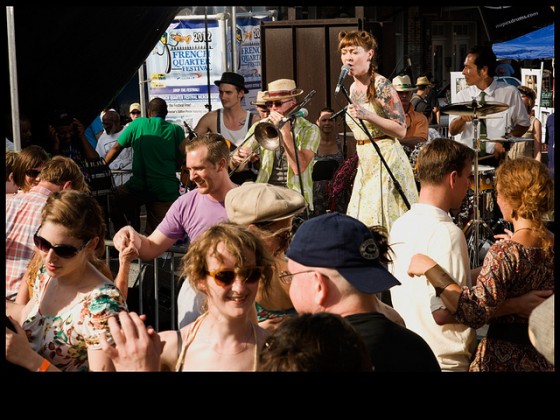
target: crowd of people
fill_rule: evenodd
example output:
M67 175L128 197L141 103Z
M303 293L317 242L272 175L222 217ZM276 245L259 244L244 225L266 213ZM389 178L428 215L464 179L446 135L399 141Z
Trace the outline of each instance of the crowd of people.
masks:
M506 104L499 118L485 120L483 138L500 140L479 142L471 115L451 115L448 138L430 138L427 125L441 121L429 78L421 75L414 85L408 74L400 74L390 80L378 72L378 46L374 35L361 29L338 33L340 60L352 79L343 116L355 139L355 154L349 156L337 130L336 113L328 106L308 119L297 111L302 91L292 79L271 80L247 110L241 105L247 90L243 75L226 71L216 83L223 108L206 113L188 136L182 126L166 121L168 110L165 99L152 98L143 117L140 103L130 105L130 121L125 124L117 111L108 107L98 116L104 129L89 140L86 126L67 113L59 114L50 127L47 149L27 141L21 151L6 151L6 359L9 364L36 372L67 371L440 372L554 371L553 310L554 288L554 184L553 173L541 160L541 123L531 113L535 98L530 89L516 88L494 80L497 59L489 47L475 47L466 54L463 71L469 87L460 93L462 100ZM178 243L186 244L179 271L182 282L177 298L177 326L158 332L128 304L128 278L133 259L153 260ZM497 233L481 264L472 264L467 237L451 217L464 203L472 186L474 161L480 157L495 166L495 200L507 229ZM92 175L99 167L126 172L127 178L109 179L110 190L102 200ZM114 273L105 258L105 239L111 239L118 254L118 269ZM505 129L511 137L529 139L509 149ZM188 174L188 189L182 192L180 170ZM146 210L146 226L139 221L142 205ZM476 331L486 325L489 331L481 337ZM547 140L553 144L553 130L547 130Z

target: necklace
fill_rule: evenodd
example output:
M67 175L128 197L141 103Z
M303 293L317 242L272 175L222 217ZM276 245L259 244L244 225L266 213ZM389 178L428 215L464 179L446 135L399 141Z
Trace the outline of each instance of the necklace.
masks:
M525 230L531 230L531 231L535 229L532 228L526 227L524 228L520 228L514 231L514 234L520 231Z

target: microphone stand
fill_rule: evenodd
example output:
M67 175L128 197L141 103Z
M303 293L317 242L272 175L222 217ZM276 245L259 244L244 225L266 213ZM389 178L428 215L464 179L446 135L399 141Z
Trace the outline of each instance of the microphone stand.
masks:
M369 139L371 143L374 147L382 163L385 167L391 178L396 188L408 209L412 208L403 191L401 186L397 179L394 176L390 168L384 158L378 146L374 140L371 134L367 128L363 120L359 119L362 129ZM349 103L352 104L349 94L344 86L341 87Z

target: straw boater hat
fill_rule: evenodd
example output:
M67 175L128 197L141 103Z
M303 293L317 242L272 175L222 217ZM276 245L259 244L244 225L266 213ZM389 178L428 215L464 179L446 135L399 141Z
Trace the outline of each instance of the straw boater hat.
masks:
M416 83L417 86L433 86L433 85L426 76L420 76L422 77L418 77Z
M416 90L416 86L412 85L411 82L410 77L407 75L401 75L403 76L398 76L393 79L392 82L393 85L397 91L411 91Z
M251 103L252 105L261 106L266 106L266 101L263 100L263 96L264 92L262 91L258 91L257 94L256 100L252 101Z
M301 95L304 91L301 89L297 89L296 86L295 81L290 79L279 79L268 84L268 90L263 92L263 101L273 101L286 99Z

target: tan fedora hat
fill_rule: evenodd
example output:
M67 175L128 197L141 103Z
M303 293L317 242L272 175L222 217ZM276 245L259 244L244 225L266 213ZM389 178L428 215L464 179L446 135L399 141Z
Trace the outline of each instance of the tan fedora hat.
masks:
M397 91L411 91L416 90L416 86L412 85L410 78L408 75L401 75L403 76L398 76L393 79L392 82L393 85Z
M257 94L257 96L255 100L251 102L252 105L261 106L266 106L266 102L267 101L263 100L263 96L264 92L262 91L258 91Z
M426 76L420 76L422 77L418 77L416 83L417 86L433 86L433 85Z
M263 92L263 101L273 101L286 99L301 95L304 91L301 89L297 89L296 86L295 81L290 79L279 79L268 84L268 90Z

